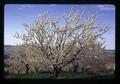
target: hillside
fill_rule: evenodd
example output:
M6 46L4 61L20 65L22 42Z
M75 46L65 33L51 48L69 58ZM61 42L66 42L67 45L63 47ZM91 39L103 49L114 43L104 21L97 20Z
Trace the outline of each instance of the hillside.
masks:
M4 54L5 58L9 58L9 57L14 51L16 47L15 45L4 45ZM113 54L115 54L115 50L105 50L106 53L110 55L112 54L114 56Z
M10 56L14 51L16 47L17 46L11 45L4 45L4 55Z

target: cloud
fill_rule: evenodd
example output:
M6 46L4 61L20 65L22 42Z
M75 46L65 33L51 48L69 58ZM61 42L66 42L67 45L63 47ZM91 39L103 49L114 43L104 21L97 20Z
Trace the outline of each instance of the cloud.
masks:
M115 8L102 8L99 10L115 10Z
M103 8L105 6L103 5L98 5L99 8Z
M26 8L33 8L33 5L20 5L18 9L18 10L22 10Z
M30 15L29 18L37 18L43 15L39 13L40 14L34 15Z
M98 5L97 8L98 6L99 10L115 10L115 7L112 5Z
M29 18L34 18L36 16L31 16L33 15L29 16Z
M57 6L57 4L50 4L50 6Z
M6 33L4 39L5 37L4 42L4 44L7 45L15 45L23 43L22 42L22 40L14 38L13 36L9 34L8 36Z
M39 14L35 17L40 17L42 15L40 14Z

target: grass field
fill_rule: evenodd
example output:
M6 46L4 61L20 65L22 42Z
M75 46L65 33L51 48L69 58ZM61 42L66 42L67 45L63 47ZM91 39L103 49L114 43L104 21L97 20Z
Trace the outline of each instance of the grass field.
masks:
M56 79L112 79L113 78L112 74L105 74L100 76L88 74L86 73L76 72L78 73L70 72L63 72L58 75L58 78L54 78ZM13 78L18 79L55 79L53 78L52 78L52 74L50 73L44 73L46 72L42 73L43 72L36 74L26 74L16 75L18 74L14 75L13 74Z

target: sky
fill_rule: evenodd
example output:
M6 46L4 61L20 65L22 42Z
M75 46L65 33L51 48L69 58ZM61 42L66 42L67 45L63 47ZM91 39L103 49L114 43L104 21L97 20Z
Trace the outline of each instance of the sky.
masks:
M111 4L112 5L108 4L6 4L4 7L4 45L15 45L21 43L21 40L15 38L12 36L16 33L14 32L19 32L20 34L25 33L25 30L23 25L24 23L31 24L32 22L43 14L43 12L48 11L48 13L51 17L55 18L59 18L63 16L65 12L69 12L71 8L74 8L74 10L78 10L82 12L85 8L86 9L85 16L84 14L83 19L89 16L97 11L98 12L97 19L97 23L102 24L109 24L111 27L108 32L103 35L103 38L104 36L106 42L105 43L106 49L115 49L115 6Z

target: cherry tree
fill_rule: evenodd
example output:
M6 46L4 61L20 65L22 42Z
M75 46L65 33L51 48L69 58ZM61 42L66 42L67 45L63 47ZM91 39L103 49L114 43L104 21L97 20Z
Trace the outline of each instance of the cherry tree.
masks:
M25 62L27 70L29 69L28 67L32 65L30 64L37 64L33 67L36 67L42 64L42 65L46 66L47 65L53 73L56 78L58 75L64 67L73 62L80 57L82 60L82 52L85 47L95 43L97 42L97 39L101 39L103 34L108 31L109 27L110 29L109 25L96 25L96 19L97 13L94 14L90 16L85 20L83 19L85 11L81 12L72 10L68 13L65 13L64 17L63 15L63 21L64 23L62 27L60 24L58 23L60 23L59 19L51 18L53 17L48 16L48 13L46 12L40 17L37 19L31 24L24 24L25 30L26 28L26 33L22 34L17 33L16 32L15 37L22 40L25 47L25 55L21 56L18 56ZM90 56L94 56L96 55L92 55ZM90 55L85 55L88 56ZM37 68L36 69L37 71Z

